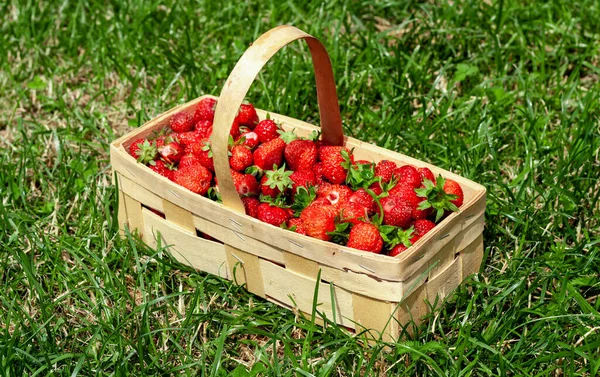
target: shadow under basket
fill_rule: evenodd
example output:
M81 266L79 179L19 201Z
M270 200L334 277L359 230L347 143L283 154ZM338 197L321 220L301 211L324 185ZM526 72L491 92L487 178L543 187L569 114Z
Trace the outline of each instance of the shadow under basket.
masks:
M119 191L119 222L122 229L136 230L148 246L156 247L158 235L177 260L198 270L232 280L254 294L281 306L305 313L312 313L315 289L318 284L317 311L331 321L352 331L365 333L370 338L392 341L398 339L405 324L413 320L417 323L429 309L428 301L432 303L447 296L468 276L479 270L483 255L483 233L486 191L483 186L427 163L343 135L330 63L323 46L314 38L291 26L282 26L267 32L252 45L234 68L219 97L211 139L216 172L224 204L197 195L150 170L127 153L130 143L169 126L169 117L178 112L193 113L197 104L204 96L172 109L112 143L110 149L111 161ZM385 159L404 165L429 168L433 173L458 182L464 191L464 201L459 211L450 215L406 251L395 257L370 253L311 238L261 222L245 214L230 177L227 155L227 136L235 115L254 77L271 56L287 43L304 38L310 47L316 74L323 139L354 149L355 159L378 161ZM319 128L296 119L269 112L270 117L287 130L294 130L300 136L307 136ZM257 109L259 119L265 119L267 112Z

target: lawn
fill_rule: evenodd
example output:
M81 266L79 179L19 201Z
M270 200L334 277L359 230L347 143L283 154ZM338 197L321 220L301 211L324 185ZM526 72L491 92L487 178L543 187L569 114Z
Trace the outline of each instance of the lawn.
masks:
M11 1L0 4L0 195L0 376L197 375L408 376L596 376L600 374L600 30L600 4L596 1L444 1L219 2L158 2L117 0L109 2L75 1ZM331 55L346 133L458 173L488 188L484 264L445 303L438 303L413 336L368 347L336 326L318 327L219 278L194 271L173 261L165 249L149 249L134 237L118 238L117 199L108 156L108 143L173 106L205 94L218 94L227 76L247 46L264 31L281 24L292 24L320 38ZM247 96L258 107L318 124L314 79L306 48L298 42L273 58Z

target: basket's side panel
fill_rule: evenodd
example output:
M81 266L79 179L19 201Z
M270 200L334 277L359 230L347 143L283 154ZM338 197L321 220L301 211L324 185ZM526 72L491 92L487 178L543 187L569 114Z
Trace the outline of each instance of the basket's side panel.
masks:
M142 206L140 202L136 200L132 197L126 194L123 194L125 206L125 208L127 215L127 223L130 231L132 232L137 231L140 236L142 236L144 231L144 224L142 214Z
M265 286L265 291L267 298L285 306L299 310L305 313L312 313L314 293L318 283L317 310L325 315L328 319L346 327L354 328L353 318L352 293L341 288L322 281L317 282L313 279L303 276L271 262L261 259L260 262Z
M468 247L464 248L461 252L462 274L463 280L470 275L478 272L482 263L483 259L484 248L483 237L481 233Z
M407 287L408 295L401 300L394 308L394 317L398 325L398 332L405 327L407 332L411 333L412 327L407 327L410 321L414 321L417 326L421 323L421 317L425 315L429 312L429 307L426 302L428 295L428 285L424 283L414 287ZM395 336L399 337L400 333Z
M319 265L317 262L304 258L292 253L284 252L283 254L284 256L285 268L289 270L297 273L303 276L316 280L319 272ZM323 276L320 277L323 278Z
M180 262L201 271L207 272L227 279L231 279L229 271L224 245L197 237L195 234L191 234L189 230L184 229L156 215L145 208L142 210L145 227L143 241L152 247L157 247L159 236L161 237L161 246L168 246L174 258Z
M263 280L262 268L260 263L260 259L255 255L245 252L229 245L225 244L225 248L229 269L230 275L235 283L239 285L246 285L247 290L261 297L265 298L265 288Z
M125 196L123 192L119 186L118 195L118 212L119 232L121 236L125 236L125 227L128 226L127 214L125 202Z

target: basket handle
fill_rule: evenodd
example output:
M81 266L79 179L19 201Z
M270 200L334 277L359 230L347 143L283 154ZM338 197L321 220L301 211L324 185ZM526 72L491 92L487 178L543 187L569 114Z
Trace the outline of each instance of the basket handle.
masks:
M323 44L314 37L292 26L284 25L270 30L259 37L245 52L235 66L222 89L215 111L211 142L215 171L218 181L223 204L229 208L238 212L245 213L243 204L235 188L230 172L229 160L227 152L228 140L231 126L244 99L251 85L262 68L276 52L288 44L299 39L305 39L311 52L316 81L317 96L321 121L322 139L336 145L341 145L343 141L343 133L340 112L331 62Z

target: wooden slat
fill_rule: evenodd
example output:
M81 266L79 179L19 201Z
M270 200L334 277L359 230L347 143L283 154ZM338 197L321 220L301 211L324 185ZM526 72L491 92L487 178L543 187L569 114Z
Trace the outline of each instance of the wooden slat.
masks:
M289 270L306 277L311 279L316 280L319 270L319 266L316 262L296 255L292 253L287 252L283 252L285 268Z
M231 280L227 266L227 260L224 245L203 239L189 233L190 232L156 215L150 211L144 208L142 212L145 225L145 230L143 240L152 247L157 247L157 238L159 234L162 238L162 246L170 245L169 249L174 258L184 264L199 270Z
M291 307L295 307L303 312L312 313L314 292L317 282L294 272L267 261L260 260L265 284L265 291L266 295ZM319 281L319 291L317 301L318 305L317 310L325 315L328 319L332 320L341 325L348 327L354 327L353 318L352 293L338 287L333 287L334 294L331 296L331 285ZM333 314L333 308L335 308L335 318Z
M184 229L194 235L196 235L196 230L192 213L168 201L163 199L163 203L164 213L167 220Z
M141 203L130 196L124 193L124 199L127 216L127 220L130 232L137 231L140 236L142 236L144 231L144 222L142 216L142 208Z
M461 258L457 258L444 270L432 278L430 278L427 284L428 297L430 302L434 302L436 295L441 299L443 299L461 283L462 279L462 267Z
M411 320L418 325L421 321L421 317L429 312L429 307L425 300L428 298L428 288L426 284L423 284L410 291L410 293L400 302L397 305L394 309L394 315L398 322L397 323L399 327L405 327L411 334L411 327L407 327L407 325ZM397 334L400 329L398 329Z
M381 339L385 341L391 341L394 322L392 315L392 305L390 302L378 300L357 294L353 294L353 309L355 325L355 329L357 333L367 330L365 334L367 337L376 340Z
M118 174L120 184L119 189L123 191L123 192L146 206L157 210L164 213L163 203L163 199L157 195L130 179L126 177L121 174Z
M197 229L220 241L239 249L243 249L247 252L268 260L270 260L282 264L284 263L283 255L281 250L270 245L246 236L242 233L235 230L226 228L220 225L201 217L193 216L194 223Z
M119 232L122 238L125 234L125 227L128 226L127 214L125 201L125 197L122 190L118 189L118 214L119 228Z
M481 233L468 247L464 248L461 252L462 274L462 278L463 280L470 275L478 272L480 268L483 258L484 249L483 238Z
M384 301L398 301L402 296L404 292L405 282L388 281L375 278L369 275L362 274L321 265L321 279L352 292L365 296Z
M265 298L265 290L262 269L259 258L255 255L243 251L226 244L225 247L230 274L234 282L239 285L246 285L247 290L261 297Z

